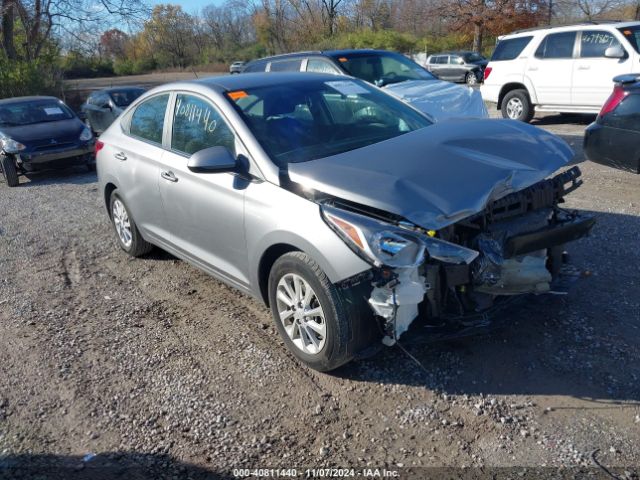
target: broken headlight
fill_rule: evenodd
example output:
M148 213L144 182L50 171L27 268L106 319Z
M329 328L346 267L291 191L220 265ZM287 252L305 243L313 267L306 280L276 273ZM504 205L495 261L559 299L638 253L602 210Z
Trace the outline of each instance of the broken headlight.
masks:
M329 206L322 206L322 216L328 224L353 250L367 261L378 267L385 265L391 267L414 267L424 262L425 250L425 245L420 239L420 234L406 230L384 222L366 216Z
M0 130L0 149L6 153L13 154L17 153L26 148L26 146L21 143L14 140L2 132Z
M394 268L415 267L424 262L426 254L431 258L445 263L462 264L469 264L479 255L477 251L414 231L403 228L363 215L329 206L324 205L321 209L323 217L328 224L353 250L367 261L378 267L385 265Z

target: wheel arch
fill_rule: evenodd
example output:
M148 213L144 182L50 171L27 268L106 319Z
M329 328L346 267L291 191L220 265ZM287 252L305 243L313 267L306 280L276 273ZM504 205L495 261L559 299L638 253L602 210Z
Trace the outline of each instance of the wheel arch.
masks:
M104 188L104 195L105 207L110 218L111 218L110 205L110 199L112 194L117 188L117 187L114 183L110 182L107 182Z
M529 98L533 103L530 91L527 86L520 82L511 82L506 84L501 88L498 99L497 105L497 109L501 111L501 104L505 96L511 91L521 89L526 91Z
M258 267L258 283L260 295L265 305L269 306L268 283L271 270L276 261L283 255L290 252L301 251L299 247L286 243L279 243L271 246L263 253L260 259Z

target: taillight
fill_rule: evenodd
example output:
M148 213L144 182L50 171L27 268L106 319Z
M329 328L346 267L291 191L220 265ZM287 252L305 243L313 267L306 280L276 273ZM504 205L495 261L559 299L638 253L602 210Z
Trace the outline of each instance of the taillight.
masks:
M488 78L492 70L492 67L486 67L484 71L484 80L486 81Z
M97 156L97 154L104 146L104 144L105 143L98 140L95 143L95 147L94 152Z
M613 92L604 104L600 112L600 116L603 116L615 110L622 101L628 94L621 86L617 85L614 88Z

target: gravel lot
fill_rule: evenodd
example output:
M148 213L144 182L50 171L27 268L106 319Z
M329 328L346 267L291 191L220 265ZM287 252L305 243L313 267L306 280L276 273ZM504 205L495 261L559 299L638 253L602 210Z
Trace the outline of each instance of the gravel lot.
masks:
M0 188L0 478L227 478L236 467L369 467L403 469L410 467L518 467L515 477L541 478L540 470L531 477L523 467L562 467L607 476L598 463L621 478L636 478L640 464L640 248L640 177L587 162L582 164L584 185L571 195L566 206L595 213L599 221L592 235L572 245L570 259L583 274L570 295L538 297L513 315L512 325L491 334L442 343L407 347L423 368L397 346L371 359L350 364L328 376L301 367L284 347L265 307L160 250L134 261L118 249L96 188L96 175L80 170L22 178L19 188ZM593 118L546 116L535 123L566 138L581 158L582 131ZM435 470L419 470L422 478Z

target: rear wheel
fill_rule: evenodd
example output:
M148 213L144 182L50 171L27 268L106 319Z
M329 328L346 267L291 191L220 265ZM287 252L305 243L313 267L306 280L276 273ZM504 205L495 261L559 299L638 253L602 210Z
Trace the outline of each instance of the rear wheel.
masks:
M346 309L344 298L315 261L302 252L290 252L279 258L272 267L269 278L269 297L272 314L278 330L289 350L301 361L315 370L328 371L347 363L354 356L349 352L352 333L352 321Z
M465 82L469 85L476 85L478 82L478 78L475 72L468 72L465 77Z
M18 186L19 182L18 174L16 166L14 160L10 156L4 155L0 155L0 165L6 182L9 187L13 187Z
M110 202L110 213L111 217L120 247L127 253L134 257L139 257L151 251L153 247L149 242L145 241L139 231L124 202L115 190L112 192Z
M528 122L533 118L534 112L534 108L531 102L527 91L523 89L517 89L509 92L503 98L501 105L501 111L504 118L526 122Z

